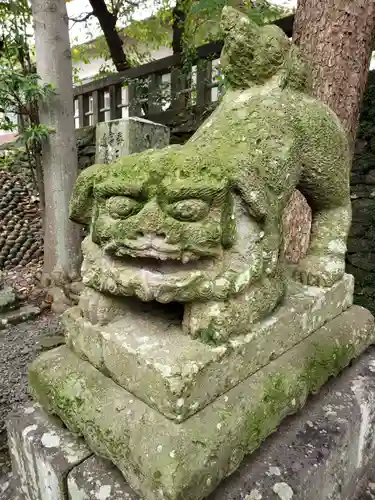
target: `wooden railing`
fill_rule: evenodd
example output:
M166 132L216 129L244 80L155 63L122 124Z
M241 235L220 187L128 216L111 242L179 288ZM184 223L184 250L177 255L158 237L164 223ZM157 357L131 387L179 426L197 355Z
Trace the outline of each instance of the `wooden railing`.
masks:
M76 127L83 127L89 125L94 125L99 122L132 116L146 117L158 122L165 123L172 116L189 106L196 106L200 108L206 108L217 99L220 92L220 76L218 72L219 58L223 43L219 42L204 45L198 48L189 73L183 66L183 60L181 54L175 54L168 57L150 62L150 63L83 84L74 88ZM287 35L292 37L293 15L274 21Z

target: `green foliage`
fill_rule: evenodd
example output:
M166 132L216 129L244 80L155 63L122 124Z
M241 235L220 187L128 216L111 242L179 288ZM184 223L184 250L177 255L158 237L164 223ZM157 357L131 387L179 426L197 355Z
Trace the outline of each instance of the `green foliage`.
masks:
M184 31L185 35L185 45L196 47L203 44L223 38L220 29L220 18L223 7L229 5L235 7L244 12L255 22L260 25L272 22L286 14L287 10L266 0L248 1L240 2L237 0L201 0L198 2L190 2L190 7L187 12L187 18Z
M277 5L272 5L268 0L259 0L255 2L244 2L240 4L234 0L201 0L197 3L190 0L181 0L178 5L180 9L184 10L186 18L183 28L182 46L183 50L183 65L181 69L182 76L191 74L193 62L196 56L196 50L199 45L223 38L220 29L220 20L222 10L225 5L235 5L238 9L243 11L255 22L260 25L270 22L287 14L287 10ZM130 38L145 43L150 42L147 46L149 50L153 47L155 48L159 45L171 46L171 26L173 22L173 9L166 3L153 18L131 24L124 31ZM138 79L132 81L137 89L136 101L146 114L148 90L148 81L144 79ZM165 107L170 98L168 84L162 84L154 96L153 102ZM218 85L220 100L225 90L225 82L219 66L211 77ZM195 84L191 81L190 88L190 103L194 105L197 91ZM155 39L155 33L159 33L159 39ZM125 82L126 87L131 82ZM207 83L211 85L211 80Z
M140 0L136 1L120 0L116 1L106 0L107 10L115 16L117 28L124 42L123 48L127 61L131 67L146 63L150 60L150 52L161 47L170 45L170 22L172 18L172 13L167 0ZM88 41L82 45L75 44L72 51L73 63L78 61L86 64L95 59L104 59L104 63L99 70L98 78L114 71L111 62L110 53L104 36L94 38L89 22L93 18L86 12L82 12L75 21L85 20L84 28ZM145 20L138 19L139 14L145 11L156 12L156 15L152 16ZM75 81L79 83L79 74L75 74Z
M18 143L23 145L26 152L30 169L35 185L39 192L42 208L44 201L44 193L41 157L42 144L46 139L51 131L39 122L38 103L47 101L54 94L54 88L50 85L41 83L39 77L36 73L33 61L32 38L32 14L28 0L10 0L6 2L0 2L0 38L2 42L2 48L0 52L0 129L15 130L20 124ZM18 121L17 125L8 117L17 115Z
M40 84L38 75L34 73L26 73L16 67L3 67L0 76L0 109L2 113L9 113L21 115L26 118L29 118L37 104L38 101L47 99L54 91L53 86L46 84ZM15 126L9 119L6 114L0 117L0 128L6 130L14 130Z
M23 134L23 139L26 145L30 148L36 148L46 140L47 141L49 134L53 131L46 126L42 124L30 124L25 130Z
M14 147L10 150L0 152L0 170L4 169L12 171L17 166L24 163L25 152L23 148L16 148Z

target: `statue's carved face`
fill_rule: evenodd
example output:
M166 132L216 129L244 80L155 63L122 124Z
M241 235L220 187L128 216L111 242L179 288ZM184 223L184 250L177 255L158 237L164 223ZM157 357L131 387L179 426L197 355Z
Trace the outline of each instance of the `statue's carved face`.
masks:
M103 247L107 253L120 257L126 256L139 258L145 257L163 260L180 260L185 263L203 257L215 257L221 254L223 245L229 244L230 234L231 199L227 186L222 183L207 185L203 183L195 185L169 178L152 181L148 178L145 183L129 182L111 178L94 186L94 209L91 233L93 242Z
M201 298L224 299L233 293L239 293L262 269L262 249L264 200L257 196L252 197L246 182L234 181L234 176L227 163L223 165L218 155L204 156L199 151L188 147L147 152L122 158L115 164L108 166L98 165L84 171L77 180L71 202L71 219L90 225L90 234L83 244L84 261L82 271L84 283L95 290L117 295L136 296L142 300L172 301L187 302Z

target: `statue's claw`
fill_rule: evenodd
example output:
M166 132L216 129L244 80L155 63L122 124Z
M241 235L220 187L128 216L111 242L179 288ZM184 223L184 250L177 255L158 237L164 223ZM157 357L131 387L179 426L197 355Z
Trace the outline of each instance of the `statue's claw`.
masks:
M345 269L345 261L342 256L326 255L321 256L319 255L309 255L301 260L294 274L294 278L299 281L304 285L322 287L331 287L344 276Z

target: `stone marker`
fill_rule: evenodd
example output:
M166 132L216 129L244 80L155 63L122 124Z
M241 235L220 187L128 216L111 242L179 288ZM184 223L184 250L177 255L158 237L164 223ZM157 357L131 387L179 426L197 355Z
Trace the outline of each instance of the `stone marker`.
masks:
M123 477L119 471L111 462L102 459L96 456L92 456L84 461L70 472L67 478L67 488L69 500L141 500L139 496L126 484Z
M309 394L317 392L330 376L336 375L375 340L374 319L367 310L352 305L353 281L345 272L345 250L351 212L349 190L350 152L345 131L330 109L309 96L310 72L298 50L276 26L259 27L233 8L224 8L221 21L225 39L221 65L230 88L218 108L186 144L132 154L108 165L96 164L79 174L69 206L72 220L87 225L90 231L83 244L83 291L78 305L64 315L68 344L41 355L29 368L31 392L47 411L59 416L72 432L83 436L90 449L115 464L133 489L145 500L200 500L208 496L225 477L236 471L245 455L254 451L285 417L303 407ZM309 249L292 273L286 268L282 255L283 244L282 217L286 205L297 186L310 203L312 211L312 231ZM281 481L276 495L290 494Z
M11 324L16 324L33 318L40 313L40 309L37 307L29 305L21 305L19 300L17 298L14 290L8 285L4 284L4 273L0 269L0 330L7 328Z
M39 405L29 404L21 409L9 419L7 427L9 444L12 458L12 465L13 475L16 479L19 492L27 500L59 500L65 498L66 486L65 482L68 472L85 459L89 457L92 453L87 447L82 439L78 439L67 430L58 419L46 415Z
M125 119L120 119L98 123L96 126L96 163L107 164L111 163L122 157L151 148L162 148L169 145L169 128L163 125L152 122L142 118L132 117Z

